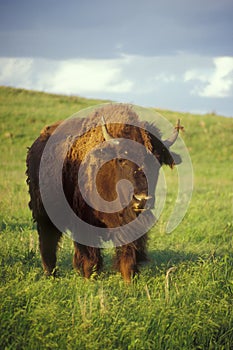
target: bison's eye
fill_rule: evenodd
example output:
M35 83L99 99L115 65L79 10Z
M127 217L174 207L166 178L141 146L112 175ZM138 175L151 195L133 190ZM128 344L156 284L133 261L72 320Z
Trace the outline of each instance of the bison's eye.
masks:
M140 167L141 168L136 169L133 174L136 179L141 179L141 180L145 178L146 178L146 176L144 172L144 168Z
M142 173L144 169L144 166L142 166L138 168L134 171L134 174Z

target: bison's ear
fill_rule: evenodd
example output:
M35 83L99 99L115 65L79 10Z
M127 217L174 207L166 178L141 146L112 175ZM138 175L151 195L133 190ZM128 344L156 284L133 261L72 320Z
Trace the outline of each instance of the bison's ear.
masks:
M174 160L176 166L177 165L178 165L182 163L182 159L179 154L172 152L171 153L171 154Z
M161 165L164 165L162 164L168 165L172 168L176 165L180 164L182 162L181 157L177 154L169 150L160 139L151 134L150 133L150 137L152 146L152 151L155 156L158 160Z
M168 165L172 168L176 165L180 164L182 162L181 157L177 154L173 152L170 152L165 146L161 147L159 153L155 152L155 154L157 157L161 165L166 164L164 165Z
M152 124L149 125L150 134L150 138L152 147L152 151L153 153L157 158L161 165L165 164L170 166L172 168L176 165L181 163L182 162L181 157L177 154L170 151L170 147L175 143L179 134L179 131L184 129L184 127L180 125L180 120L178 119L176 126L175 126L173 131L169 138L163 141L161 139L158 131L154 125Z
M163 155L161 160L161 164L165 164L170 166L172 168L176 165L180 164L182 161L181 157L177 154L173 152L168 151L170 150L165 149L165 152L164 150Z

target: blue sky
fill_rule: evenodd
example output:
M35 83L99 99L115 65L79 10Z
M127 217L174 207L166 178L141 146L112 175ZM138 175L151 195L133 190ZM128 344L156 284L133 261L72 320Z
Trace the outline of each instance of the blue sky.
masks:
M108 0L73 0L69 1L51 0L30 1L20 0L0 0L0 84L57 93L99 98L182 111L206 113L213 112L233 117L233 0L197 0L193 1L183 0L144 1L122 0L114 1Z

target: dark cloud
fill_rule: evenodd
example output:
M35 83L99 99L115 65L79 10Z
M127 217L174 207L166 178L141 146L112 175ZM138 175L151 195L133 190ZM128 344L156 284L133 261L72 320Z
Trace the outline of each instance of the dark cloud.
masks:
M127 0L120 0L116 2L104 0L94 1L61 1L57 0L25 1L9 0L0 4L0 34L1 56L42 57L60 59L80 57L97 58L107 58L116 57L122 53L151 56L170 55L179 52L194 53L204 55L220 56L233 54L233 47L231 43L233 4L231 0L216 1L212 0L189 2L182 0L176 0L172 1L166 0L156 2L152 0L139 1Z

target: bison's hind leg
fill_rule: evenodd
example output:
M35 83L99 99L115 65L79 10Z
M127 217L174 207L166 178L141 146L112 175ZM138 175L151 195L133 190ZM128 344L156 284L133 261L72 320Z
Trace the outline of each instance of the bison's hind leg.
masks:
M56 255L59 241L62 235L61 233L52 223L48 222L44 222L42 223L38 223L37 227L39 235L39 244L42 261L43 266L45 274L48 275L53 275L55 276L56 261L57 259Z
M96 272L98 273L102 267L102 262L103 262L100 249L83 245L76 242L74 242L75 254L74 252L73 263L74 268L75 268L82 273L85 278L90 278L93 273Z

